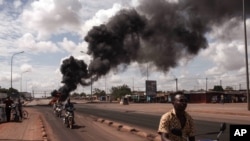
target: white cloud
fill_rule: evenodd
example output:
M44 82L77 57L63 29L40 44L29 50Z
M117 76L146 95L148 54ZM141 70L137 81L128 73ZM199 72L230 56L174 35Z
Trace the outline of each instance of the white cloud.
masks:
M203 52L204 57L210 58L214 63L216 65L208 71L210 75L211 74L213 73L218 74L215 72L219 72L222 73L228 71L235 71L240 69L245 66L244 61L244 52L242 52L243 45L238 42L234 42L228 43L218 42L220 43L216 43L210 44L210 46L207 50Z
M68 52L72 52L76 49L77 45L72 41L71 41L66 38L64 38L63 41L58 43L60 46Z
M23 12L21 17L24 25L31 29L36 29L38 33L37 39L43 39L49 37L53 34L55 34L67 32L77 32L80 28L80 23L78 14L77 14L82 7L78 0L68 0L60 1L48 0L45 0L41 1L34 1L31 5L31 9L25 9Z
M104 24L106 22L120 10L123 8L122 5L118 4L114 4L112 8L111 9L103 10L103 9L98 11L91 19L86 21L83 26L82 28L82 32L83 36L84 37L90 29L94 26L99 26L100 24Z
M60 51L58 47L57 48L56 44L51 41L36 41L33 35L29 33L27 33L22 36L22 37L18 39L17 44L22 50L29 50L35 53L43 52L44 53L51 52L53 53L58 52Z
M27 64L23 64L21 67L21 69L22 73L29 72L31 72L33 68L32 67L31 65Z
M14 7L17 8L22 5L22 2L19 0L15 0L14 3Z

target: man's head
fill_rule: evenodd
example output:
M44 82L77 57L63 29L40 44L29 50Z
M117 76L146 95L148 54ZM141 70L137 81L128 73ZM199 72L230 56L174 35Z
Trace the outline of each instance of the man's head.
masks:
M174 107L175 111L180 112L184 112L187 106L187 101L186 97L182 94L176 94L174 97L174 99L172 103Z

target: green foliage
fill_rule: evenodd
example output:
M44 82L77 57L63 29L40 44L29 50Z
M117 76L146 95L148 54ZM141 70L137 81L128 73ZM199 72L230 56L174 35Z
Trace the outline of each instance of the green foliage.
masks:
M213 89L215 91L224 91L223 87L219 85L215 85Z
M3 93L8 93L9 90L4 88L0 88L0 92Z
M131 94L131 90L128 86L124 84L125 85L114 87L111 88L111 94L114 99L121 98L126 95L129 94Z
M106 92L103 90L101 90L97 88L96 87L93 91L93 95L96 95L97 97L106 96Z
M74 97L78 97L79 95L79 94L75 92L70 96Z
M13 88L9 88L8 93L7 91L8 96L13 95L15 96L19 94L18 90Z
M86 97L86 93L83 92L81 93L80 94L81 97Z

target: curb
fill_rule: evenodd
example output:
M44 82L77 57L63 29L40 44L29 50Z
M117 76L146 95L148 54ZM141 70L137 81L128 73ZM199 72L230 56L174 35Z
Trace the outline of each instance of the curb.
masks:
M40 114L39 117L41 129L43 141L48 141L48 138L45 128L42 117L41 116Z
M186 110L189 112L196 112L205 113L220 114L231 115L235 115L236 113L227 111L220 112L222 111L216 111L202 110ZM250 116L250 113L245 113L241 112L243 113L237 113L238 114L236 115L246 116Z
M141 131L133 127L121 124L122 123L115 122L108 120L100 118L97 118L95 121L102 123L114 128L118 129L120 131L130 132L131 133L141 137L147 138L151 141L161 141L161 140L160 136L155 134L147 133L143 131Z

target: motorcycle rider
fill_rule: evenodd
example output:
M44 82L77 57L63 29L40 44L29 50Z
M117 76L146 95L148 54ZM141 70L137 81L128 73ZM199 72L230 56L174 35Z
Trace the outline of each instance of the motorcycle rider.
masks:
M57 108L61 108L60 109L64 106L63 105L59 99L58 99L54 105L54 107L53 107L55 114L57 111L56 112Z
M66 114L68 109L70 108L74 109L74 107L73 103L70 102L70 98L68 98L67 101L64 106L65 114ZM73 115L73 125L75 123L74 116L74 112L72 113Z

